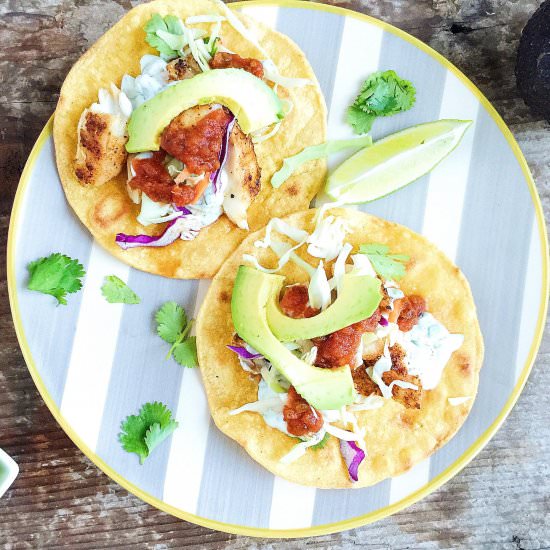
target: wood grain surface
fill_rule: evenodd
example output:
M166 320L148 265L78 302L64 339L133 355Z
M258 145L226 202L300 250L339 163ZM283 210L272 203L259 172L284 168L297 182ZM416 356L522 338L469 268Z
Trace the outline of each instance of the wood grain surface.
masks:
M139 2L125 0L0 0L0 279L0 445L20 464L21 474L0 503L0 545L4 548L113 548L117 547L234 549L247 548L462 548L535 549L550 548L550 329L548 323L536 365L524 391L504 426L474 461L441 489L404 511L375 524L340 534L295 541L250 539L212 531L176 519L153 508L126 492L91 464L60 429L39 396L28 373L15 337L7 296L5 257L10 210L21 171L35 138L55 108L58 91L66 73L79 55L126 11ZM352 0L333 3L389 21L430 44L470 77L500 112L516 136L534 174L547 218L550 214L550 135L548 123L532 115L517 93L514 76L515 55L521 30L540 2L536 0Z

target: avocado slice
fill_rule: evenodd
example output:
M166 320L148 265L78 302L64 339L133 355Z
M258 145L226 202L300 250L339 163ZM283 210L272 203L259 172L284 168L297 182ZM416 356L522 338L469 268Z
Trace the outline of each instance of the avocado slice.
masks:
M278 303L279 293L273 295L267 305L267 317L269 327L278 340L284 342L294 341L298 339L309 339L329 334L355 323L370 317L378 307L382 297L380 290L380 280L372 276L362 275L344 274L341 291L337 299L325 310L312 318L296 319L286 316L280 309Z
M160 150L160 135L173 118L183 111L197 105L216 103L226 106L235 116L243 133L248 134L277 122L284 117L283 105L277 94L260 79L241 69L228 68L211 70L197 75L192 78L180 81L164 90L139 106L131 115L128 126L129 138L125 148L131 153Z
M273 334L268 325L266 308L269 301L278 295L285 278L279 275L267 274L247 266L240 266L236 278L232 295L231 309L233 321L237 334L256 350L267 358L277 370L283 374L307 402L317 409L338 409L354 401L354 385L349 366L332 369L325 369L312 366L301 360L285 347Z

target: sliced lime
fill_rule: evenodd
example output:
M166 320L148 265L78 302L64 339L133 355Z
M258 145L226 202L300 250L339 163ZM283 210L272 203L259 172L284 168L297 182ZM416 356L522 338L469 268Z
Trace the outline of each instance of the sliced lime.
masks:
M358 152L343 163L331 174L327 182L326 193L332 198L346 204L369 202L393 192L416 180L430 171L457 146L472 121L445 119L434 122L417 125L391 135Z

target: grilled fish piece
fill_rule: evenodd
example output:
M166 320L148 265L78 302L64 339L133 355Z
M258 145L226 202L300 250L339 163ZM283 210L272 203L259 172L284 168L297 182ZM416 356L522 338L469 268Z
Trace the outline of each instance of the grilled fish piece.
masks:
M260 190L261 186L260 179L261 173L251 137L244 134L236 122L230 134L228 155L223 169L227 182L222 207L228 218L240 228L248 230L247 211L250 205Z
M166 67L170 81L177 81L191 78L201 72L200 68L193 56L190 54L184 58L178 58L169 62Z
M120 173L126 162L127 154L125 147L127 140L126 127L128 118L131 112L131 105L127 97L116 86L112 85L110 92L104 89L99 90L99 101L83 111L78 124L77 131L78 141L75 162L75 175L83 185L99 186L105 183Z

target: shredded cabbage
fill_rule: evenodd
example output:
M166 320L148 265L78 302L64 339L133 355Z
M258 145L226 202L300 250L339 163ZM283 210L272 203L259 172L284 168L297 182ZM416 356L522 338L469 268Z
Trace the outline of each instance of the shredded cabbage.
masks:
M214 0L220 10L224 15L231 26L244 38L253 44L262 55L268 60L269 55L256 39L252 32L248 30L240 20L226 5L222 0Z
M137 220L141 225L146 226L167 222L177 218L181 216L181 212L173 208L171 204L168 204L156 202L151 199L144 193L142 193L141 200L141 209L140 213L137 217Z
M311 279L308 288L309 301L312 308L323 310L329 306L331 302L331 291L322 261L321 260Z
M315 268L310 264L298 256L295 252L291 252L289 259L308 273L311 278L315 272ZM273 252L279 257L283 255L291 248L290 244L275 240L271 240L270 247Z
M309 243L307 250L311 256L325 259L326 261L330 261L338 256L344 245L344 239L348 230L347 223L343 220L333 216L329 216L319 220L313 233L308 237L306 242Z
M221 25L221 21L218 21L214 27L207 44L207 48L211 56L214 56L218 48L217 44L220 39Z
M418 386L414 384L405 381L397 380L392 381L388 386L382 381L382 374L390 370L392 366L391 358L389 353L388 344L386 343L384 353L373 367L368 368L367 372L373 381L377 384L381 391L384 398L389 399L393 398L393 388L396 386L406 389L419 390Z
M467 402L472 399L474 398L470 396L465 396L463 397L450 397L449 396L448 401L451 406L457 406Z
M210 67L208 63L208 58L205 58L204 54L199 50L198 43L195 39L196 35L197 37L196 31L199 29L191 30L193 29L188 29L182 24L182 28L183 32L188 44L192 55L195 60L203 72L209 71Z
M258 248L269 248L271 241L271 236L273 229L279 233L288 237L296 242L304 243L310 234L291 225L278 218L273 218L267 223L265 237L261 240L255 241L254 246Z
M297 244L287 249L280 257L276 268L271 269L261 266L255 256L247 254L243 254L243 260L251 262L257 269L266 273L275 273L281 269L291 259L293 252L305 243L309 234L305 231L296 228L277 218L273 218L266 227L266 233L264 239L255 242L256 248L266 248L271 246L271 234L273 229L294 240L298 240Z
M356 254L351 256L353 263L353 268L349 271L356 275L361 275L359 276L368 275L373 277L377 277L376 272L375 272L369 259L366 255L362 254Z
M366 397L362 396L356 400L353 404L347 406L348 410L353 411L374 410L380 408L384 405L384 398L376 395L371 395Z
M313 85L314 83L311 79L303 78L299 78L285 77L280 74L277 65L270 59L266 59L262 61L264 72L264 77L274 83L282 86L286 88L302 87L308 85Z
M359 435L351 431L345 430L332 425L327 422L324 426L327 433L331 434L339 439L346 441L356 441Z
M262 413L268 410L276 410L282 412L286 398L286 394L284 394L284 399L277 397L270 398L246 404L236 409L229 411L228 415L233 416L239 414L243 412L258 412Z
M289 388L289 384L276 369L265 365L261 367L260 373L263 379L273 392L278 393L286 393Z
M251 138L254 144L258 144L268 140L272 137L279 131L282 121L279 121L272 126L271 130L263 128L252 133Z
M346 267L346 261L352 249L352 245L345 242L334 264L333 269L333 276L330 280L329 283L331 290L336 289L337 291L337 295L340 295L342 282L342 278L345 273Z
M135 78L127 74L122 77L121 88L128 98L133 109L135 109L144 102L162 91L169 83L166 67L167 63L161 57L147 54L140 59L141 74L135 77Z
M183 162L176 158L171 158L165 165L166 168L170 176L174 179L182 172L185 166ZM204 176L201 174L201 178Z
M212 15L200 15L187 17L184 24L189 25L203 23L216 23L225 21L226 19L224 16L211 14Z
M285 251L280 247L282 254L279 258L277 267L271 269L263 267L253 255L243 254L243 260L250 262L259 270L268 273L276 273L293 257L294 251L309 241L308 254L322 258L334 259L339 253L343 245L343 240L347 229L341 219L333 223L334 218L330 216L325 220L323 216L327 209L340 206L339 201L323 205L317 213L314 231L311 235L306 231L299 229L277 218L273 218L266 227L266 232L264 238L253 243L258 248L266 248L271 246L272 236L272 231L276 230L298 243L291 247L286 247Z
M384 354L380 357L373 367L368 368L367 372L371 378L379 387L384 398L391 399L393 395L392 392L382 379L382 374L390 370L392 366L391 356L390 356L387 342L384 349Z
M314 365L317 355L318 348L316 346L312 346L310 350L307 352L302 354L301 359L303 361L310 365Z
M332 154L346 149L350 149L356 151L362 148L372 145L372 139L369 135L361 137L343 140L331 140L318 145L307 147L297 154L284 159L282 167L274 174L271 180L272 187L278 188L303 164L312 160L324 158Z
M294 446L292 450L281 458L279 461L283 464L289 464L293 462L305 454L306 450L310 447L319 443L324 437L326 432L323 428L312 437L312 438L301 442Z

